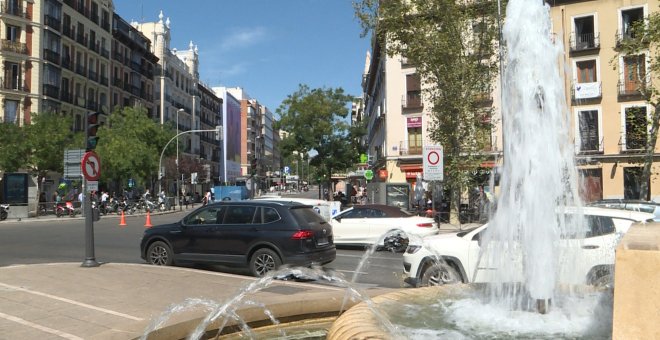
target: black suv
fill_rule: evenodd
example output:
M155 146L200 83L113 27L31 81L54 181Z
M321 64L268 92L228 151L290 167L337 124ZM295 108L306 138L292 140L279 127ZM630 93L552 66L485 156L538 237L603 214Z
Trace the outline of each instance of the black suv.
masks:
M333 261L336 256L336 250L333 240L332 228L312 207L293 202L278 202L262 200L227 201L211 204L195 210L176 223L156 226L145 230L140 246L141 250L141 257L151 264L160 265L172 265L176 262L213 263L233 266L248 267L252 275L259 277L283 264L298 266L322 265Z

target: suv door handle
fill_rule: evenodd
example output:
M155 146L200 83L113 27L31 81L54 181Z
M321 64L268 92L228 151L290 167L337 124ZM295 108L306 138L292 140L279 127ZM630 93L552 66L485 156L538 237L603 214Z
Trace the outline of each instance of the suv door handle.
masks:
M583 245L582 248L585 249L596 249L600 247L597 245Z

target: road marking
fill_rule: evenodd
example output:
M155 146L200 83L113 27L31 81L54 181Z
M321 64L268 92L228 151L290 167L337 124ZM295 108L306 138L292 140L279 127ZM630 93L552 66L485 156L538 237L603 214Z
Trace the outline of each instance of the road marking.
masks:
M334 271L340 272L353 273L364 274L368 274L368 272L360 272L345 270L336 270Z
M0 318L1 318L34 328L44 332L59 336L60 337L73 340L83 340L83 338L67 333L37 324L31 322L18 317L6 314L0 312Z
M96 310L105 313L129 319L136 321L142 321L145 319L115 311L91 305L73 300L49 294L31 290L20 287L10 285L2 283L0 283L0 287L3 287L17 291L21 291L27 293L45 297L86 308Z

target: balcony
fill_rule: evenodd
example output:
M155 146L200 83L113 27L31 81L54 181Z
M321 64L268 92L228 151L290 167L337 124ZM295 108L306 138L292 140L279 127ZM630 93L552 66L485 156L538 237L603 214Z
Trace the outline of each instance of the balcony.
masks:
M123 63L123 56L119 51L115 51L113 55L113 57L115 60L120 62Z
M27 55L28 53L27 45L24 43L19 42L10 40L2 39L2 42L1 47L2 51L15 52L13 53L23 54Z
M619 81L617 85L618 89L618 100L620 101L639 100L643 99L644 95L643 92L646 92L647 86L650 82L650 77L644 77L644 79L629 80Z
M45 25L58 32L60 32L62 27L61 20L55 17L46 14L44 18L45 18Z
M9 1L5 1L0 4L0 13L3 14L15 16L27 19L31 19L29 15L22 6L13 4Z
M88 100L87 103L86 108L93 111L97 111L98 107L97 103L91 100Z
M590 82L588 83L573 83L571 89L571 98L574 103L588 103L602 99L602 89L601 82Z
M76 67L76 73L78 73L80 75L85 76L85 67L81 64L77 64Z
M43 53L44 59L55 64L60 65L60 55L59 53L48 49L44 49Z
M43 94L52 98L58 99L60 98L59 91L59 87L55 85L45 84L43 84Z
M100 42L89 39L89 43L88 48L98 54L100 54Z
M73 40L74 40L74 34L75 30L72 27L68 26L64 26L62 31L63 35Z
M598 51L600 48L600 41L598 32L594 33L586 33L580 34L576 33L572 33L570 37L569 46L570 47L569 52L574 53L590 51Z
M579 144L576 145L576 152L581 155L603 154L604 138L598 138L598 136L594 136L592 137L586 137L580 140Z
M73 103L73 93L71 93L67 91L62 91L61 94L61 100L67 103Z
M421 156L422 154L422 146L420 145L411 145L406 141L400 141L399 146L399 155L402 156Z
M423 109L423 103L422 105L421 95L418 93L410 93L402 96L401 105L403 110L419 110Z
M100 79L100 83L105 86L108 86L108 81L109 83L108 77L105 76L101 76Z
M101 45L100 52L101 56L107 59L108 57L109 59L109 54L110 54L109 50L102 46Z
M123 81L119 78L113 78L113 82L112 85L116 87L122 88L123 86Z
M80 44L84 46L87 46L87 37L80 33L79 32L76 36L76 41Z
M98 76L97 72L90 70L89 69L88 78L93 81L98 82Z
M84 97L78 96L77 95L75 104L78 106L82 107L86 107L86 101Z
M29 92L29 88L25 85L21 85L20 83L20 79L16 78L0 78L0 84L4 90L10 90L24 92Z
M616 41L615 50L617 50L622 46L620 45L628 40L635 38L635 34L631 31L622 32L618 30L617 29L616 36ZM647 45L648 45L648 41L647 39L643 39L643 43Z

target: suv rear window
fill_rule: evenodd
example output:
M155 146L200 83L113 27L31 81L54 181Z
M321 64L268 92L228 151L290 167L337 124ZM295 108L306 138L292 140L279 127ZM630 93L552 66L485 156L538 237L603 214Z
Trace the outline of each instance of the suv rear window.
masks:
M311 207L304 206L306 207L294 207L290 208L291 213L299 224L305 226L311 223L322 223L326 221Z

